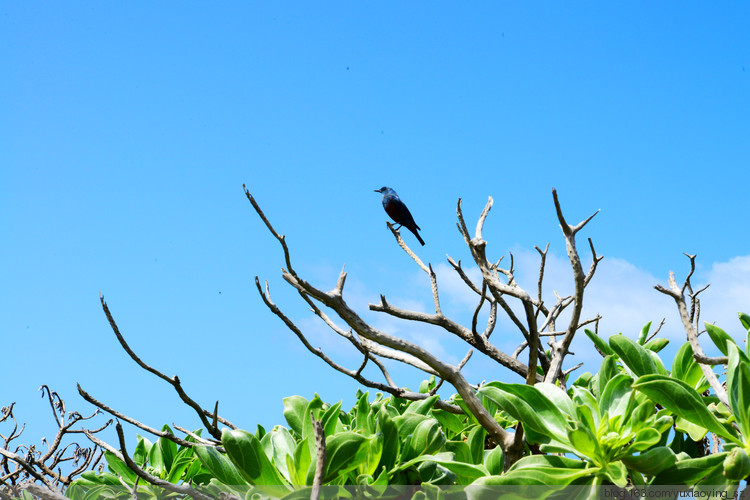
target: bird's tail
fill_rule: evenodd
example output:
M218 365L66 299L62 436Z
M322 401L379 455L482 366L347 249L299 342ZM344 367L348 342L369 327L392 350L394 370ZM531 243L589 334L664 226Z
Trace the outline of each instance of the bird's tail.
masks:
M423 247L425 244L425 243L416 230L414 230L412 231L418 240L421 244Z

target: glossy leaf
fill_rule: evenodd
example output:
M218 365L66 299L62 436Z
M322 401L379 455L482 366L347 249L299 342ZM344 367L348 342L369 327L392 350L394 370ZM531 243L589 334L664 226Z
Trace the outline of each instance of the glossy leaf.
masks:
M478 392L491 399L518 420L524 422L524 426L543 436L547 436L563 443L567 443L567 420L563 413L543 394L533 386L516 384L506 384L498 382L491 382L479 388Z
M338 430L344 428L340 422L339 417L341 410L342 401L340 401L331 406L326 410L321 418L321 422L323 426L325 435L333 435Z
M431 455L440 451L447 440L436 419L428 419L419 423L405 444L405 448L401 457L402 460L408 460L421 455Z
M468 484L481 477L488 476L488 470L482 465L474 465L455 461L452 453L440 453L433 455L423 455L414 458L399 465L398 469L403 470L407 469L418 463L429 462L434 462L446 468L456 474L458 484Z
M480 426L474 426L469 433L467 441L470 451L470 456L471 458L470 463L477 464L483 464L485 439L487 434L486 430Z
M228 457L240 473L250 484L263 485L276 485L289 484L272 464L264 452L259 440L252 434L243 430L236 430L224 429L222 433L222 443Z
M412 402L405 411L404 413L415 413L423 415L427 415L439 398L439 395L433 395L423 400L417 401Z
M355 469L367 461L367 455L369 444L369 439L360 434L350 431L346 431L326 438L326 463L324 477L325 482L331 481L338 475Z
M642 346L645 345L652 322L650 320L642 329L639 335L638 340L638 344Z
M644 345L644 348L653 352L658 353L668 345L670 341L664 338L655 338L650 341Z
M447 452L452 452L455 456L455 460L458 461L468 463L473 463L473 458L469 446L466 441L448 440L450 441L446 441L444 448Z
M632 396L632 385L633 379L628 375L621 373L610 379L599 398L599 405L601 413L607 412L610 419L619 416L629 415L628 409L633 405Z
M568 431L568 437L570 442L575 449L577 454L580 456L586 457L596 462L597 460L602 454L598 441L588 426L582 425L577 425Z
M463 419L457 415L444 410L436 409L431 409L431 415L439 421L444 430L449 431L447 434L453 436L461 433L465 427Z
M400 451L400 445L399 432L396 424L388 412L381 409L378 415L377 428L377 432L383 436L383 448L381 454L381 459L378 467L383 467L389 470L393 468L397 462Z
M722 329L712 324L708 323L704 323L705 328L711 339L716 346L722 353L724 356L728 355L727 344L728 343L736 344L733 338Z
M600 352L605 356L613 355L615 353L608 344L604 340L591 330L585 329L585 333L592 341Z
M135 449L133 453L133 461L140 466L144 466L148 459L148 455L153 444L146 438L139 435L137 436L138 441Z
M689 342L685 342L679 349L674 358L672 366L672 376L685 382L692 387L696 388L703 375L701 368L693 356L694 352Z
M308 404L305 409L302 416L302 437L303 439L309 436L314 436L311 415L314 415L316 419L320 420L320 414L324 403L316 393L311 401Z
M681 484L692 485L697 483L716 469L723 470L723 462L728 454L726 451L722 453L714 454L699 458L679 460L672 466L665 469L656 475L652 482L654 484L676 485Z
M196 455L205 468L220 482L227 485L244 485L248 484L234 465L229 459L212 447L202 446L196 446L194 449Z
M729 360L727 368L727 388L731 409L737 421L738 426L745 437L746 441L750 441L750 362L745 354L734 344L728 344L728 354Z
M110 452L106 450L104 457L111 471L126 480L130 484L134 484L137 476L125 463L116 456Z
M504 455L501 447L497 446L489 450L485 451L484 464L488 471L492 475L498 475L503 473L504 467Z
M608 478L611 482L620 487L625 487L627 484L627 478L628 474L627 469L621 461L617 461L615 462L611 462L602 467L601 473Z
M701 426L718 435L736 443L740 443L736 436L725 428L710 412L705 406L701 398L695 390L680 380L660 375L647 375L639 378L633 387L642 392L654 401L668 409L678 416L690 422Z
M630 469L636 470L641 473L653 476L674 465L677 459L675 454L669 447L661 446L641 453L638 455L630 455L622 458L622 462Z
M633 373L634 375L639 376L656 373L656 368L650 356L644 348L625 335L614 335L609 338L609 343L612 348Z
M305 438L297 443L294 453L293 460L287 457L287 469L290 475L290 482L295 485L303 485L308 484L307 479L309 470L312 464L312 457L315 453L315 449L311 449L314 445L312 438Z
M601 397L607 384L613 377L619 373L615 354L604 358L602 362L596 378L596 382L592 388L593 392L596 397Z
M304 414L309 401L305 398L301 396L291 396L282 399L284 408L283 415L290 427L297 435L302 436L302 431L303 419L308 418Z
M634 441L627 449L632 452L639 451L645 451L661 441L661 434L656 429L650 428L644 428L637 432Z
M741 323L746 330L750 331L750 315L747 314L739 311L738 315Z
M271 432L267 433L261 441L265 454L269 458L279 471L287 480L291 481L291 477L287 465L286 456L294 456L294 452L296 448L296 443L288 430L282 426L275 426Z

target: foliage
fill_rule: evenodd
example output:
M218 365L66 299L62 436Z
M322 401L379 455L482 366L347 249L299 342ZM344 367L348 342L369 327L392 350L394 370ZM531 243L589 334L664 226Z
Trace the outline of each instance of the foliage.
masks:
M254 433L225 428L221 435L221 449L188 439L192 446L178 446L162 436L155 444L140 436L132 460L151 473L170 482L190 484L214 495L222 491L245 496L256 490L275 497L309 497L317 458L311 415L323 425L327 455L323 482L328 486L357 488L364 495L387 496L387 487L397 485L422 485L426 494L431 486L470 485L466 490L472 498L483 498L483 490L502 485L542 485L551 489L572 485L613 485L626 489L650 485L677 484L698 488L717 486L730 491L750 475L750 358L724 331L712 325L708 331L719 349L728 354L727 385L731 408L726 408L706 392L707 385L687 343L680 348L669 371L657 354L666 342L646 342L645 333L636 342L623 335L613 335L606 342L590 331L604 357L597 374L583 373L567 390L549 382L532 385L491 382L478 387L477 396L499 424L509 429L522 422L527 441L525 455L506 469L502 450L489 439L486 431L468 414L456 414L435 407L439 395L429 395L436 385L434 377L419 387L425 399L413 401L358 391L355 406L344 412L341 402L329 404L316 397L291 396L283 400L287 426L277 425L268 432L260 425ZM135 474L110 452L105 456L110 471L98 474L87 472L67 490L68 497L81 500L101 496L129 498L130 492L113 486L137 484ZM155 498L159 490L142 484L137 487L141 498ZM461 398L456 394L451 401L462 406ZM715 453L708 453L708 444L714 444Z

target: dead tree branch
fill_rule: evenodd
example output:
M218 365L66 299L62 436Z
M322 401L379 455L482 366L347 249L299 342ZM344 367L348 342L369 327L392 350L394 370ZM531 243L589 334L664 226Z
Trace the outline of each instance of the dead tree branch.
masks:
M100 299L103 309L111 327L121 345L131 358L143 369L155 375L170 384L175 390L184 403L195 410L203 425L215 439L221 440L221 433L214 421L219 421L231 428L236 428L233 424L221 418L217 415L201 408L199 404L189 397L182 387L180 379L177 375L170 377L142 361L126 342L117 325L111 313L103 296Z
M708 285L697 292L692 294L692 287L690 280L695 270L695 255L685 254L690 260L691 269L681 287L677 284L674 272L669 271L668 288L658 284L653 287L658 291L673 298L677 306L688 341L693 349L694 357L698 362L703 374L719 400L728 408L730 408L727 392L710 366L721 363L715 363L716 358L710 358L705 355L698 338L699 331L697 322L700 308L698 294L706 289ZM690 292L690 309L689 311L685 296L686 289Z

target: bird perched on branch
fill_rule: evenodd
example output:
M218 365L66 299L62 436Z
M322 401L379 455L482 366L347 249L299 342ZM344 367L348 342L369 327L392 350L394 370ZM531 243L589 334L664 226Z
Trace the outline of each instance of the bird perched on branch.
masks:
M415 222L409 210L393 189L389 187L384 187L374 191L383 194L382 203L384 208L387 213L400 227L405 227L412 232L424 247L425 243L417 232L420 229Z

